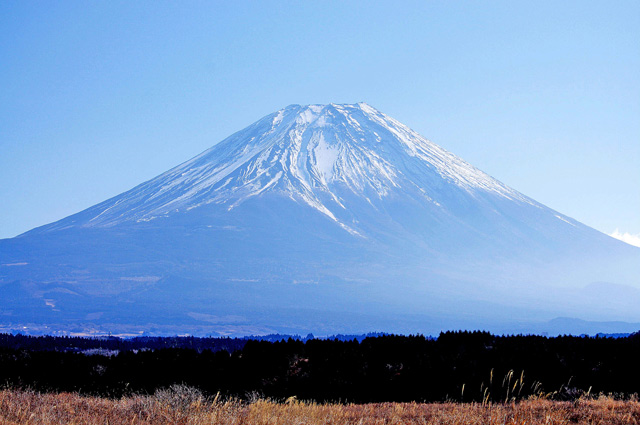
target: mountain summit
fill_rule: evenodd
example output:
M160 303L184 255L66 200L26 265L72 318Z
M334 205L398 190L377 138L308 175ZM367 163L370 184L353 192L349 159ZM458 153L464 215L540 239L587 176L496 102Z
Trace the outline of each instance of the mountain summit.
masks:
M362 103L351 105L291 105L252 124L194 158L122 194L79 213L0 243L0 308L5 326L25 325L34 329L116 329L128 332L154 327L158 333L189 332L232 334L311 331L315 333L360 332L375 329L398 332L436 332L442 329L479 327L508 331L527 330L533 323L564 315L590 320L640 320L635 308L640 297L640 250L610 238L515 191L369 105ZM604 292L609 302L601 303Z
M127 221L147 221L196 208L211 203L225 205L230 210L251 198L269 192L277 193L312 208L325 215L344 229L355 234L353 218L340 195L355 197L370 204L398 193L420 202L427 202L443 208L439 201L445 202L453 187L472 195L478 192L490 192L511 200L534 204L530 200L426 139L402 124L364 103L352 105L292 105L262 119L181 165L123 194L83 212L83 219L63 220L38 230L53 230L70 224L91 227L111 226ZM340 221L339 216L349 216Z

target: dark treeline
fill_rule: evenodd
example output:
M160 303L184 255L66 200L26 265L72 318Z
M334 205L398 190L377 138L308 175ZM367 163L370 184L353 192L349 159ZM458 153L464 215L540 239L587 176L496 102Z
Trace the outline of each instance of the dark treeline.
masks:
M166 348L138 351L123 351L111 356L89 356L69 351L44 351L0 347L0 383L13 387L27 387L43 391L73 391L117 397L132 393L149 393L178 383L198 388L205 393L244 397L250 394L280 399L295 395L300 399L324 401L374 402L379 401L503 400L526 397L532 394L556 392L555 397L570 398L583 393L611 393L631 395L640 391L640 334L618 339L580 337L496 336L483 332L450 332L442 334L435 340L419 336L382 336L349 341L312 339L306 341L293 339L277 342L248 340L237 350L221 350L182 348Z
M85 352L91 350L120 351L154 350L170 348L179 348L192 349L198 351L208 350L215 351L225 350L230 352L241 349L246 344L247 338L221 338L181 337L138 337L125 339L117 337L94 337L90 338L84 337L58 336L31 336L19 334L0 334L0 347L33 351L54 351Z
M33 351L61 351L86 353L92 351L125 351L156 350L170 348L180 348L191 349L201 352L205 350L217 351L224 350L231 352L242 349L248 340L276 342L291 339L305 341L315 339L311 333L305 337L274 334L236 338L222 337L203 337L185 336L163 337L144 336L129 338L123 338L112 336L90 337L58 336L34 336L19 334L0 334L0 347ZM366 338L387 335L383 333L370 333L361 335L335 335L328 338L333 340L350 341L354 339L361 341Z

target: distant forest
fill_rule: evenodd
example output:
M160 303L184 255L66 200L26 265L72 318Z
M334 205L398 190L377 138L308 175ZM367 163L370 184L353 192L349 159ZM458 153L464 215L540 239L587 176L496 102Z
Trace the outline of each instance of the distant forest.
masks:
M164 338L150 337L129 339L107 338L35 337L0 334L0 384L12 388L29 388L39 391L69 391L113 397L139 393L150 393L178 384L197 388L205 394L244 398L266 397L281 401L293 395L302 400L346 402L417 401L511 401L537 394L558 399L573 399L582 395L603 393L625 398L640 392L640 333L621 338L565 336L550 338L539 336L497 336L484 332L446 332L435 339L422 336L401 336L378 334L359 337L338 337L330 339L266 337L261 339L201 338L182 337Z

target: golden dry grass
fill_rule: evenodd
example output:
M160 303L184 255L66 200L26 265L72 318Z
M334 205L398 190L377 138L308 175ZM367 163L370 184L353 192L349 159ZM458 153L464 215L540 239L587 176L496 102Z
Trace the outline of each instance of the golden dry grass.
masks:
M42 394L29 391L5 390L0 392L0 424L225 424L287 425L344 424L370 425L419 424L424 425L437 424L464 425L531 424L640 424L640 403L636 401L620 401L605 397L573 402L562 402L539 399L507 404L470 404L448 403L433 404L411 403L387 403L356 405L322 404L303 402L291 399L284 403L260 400L249 403L237 401L205 400L196 392L185 388L157 393L153 396L135 396L114 400L68 393Z

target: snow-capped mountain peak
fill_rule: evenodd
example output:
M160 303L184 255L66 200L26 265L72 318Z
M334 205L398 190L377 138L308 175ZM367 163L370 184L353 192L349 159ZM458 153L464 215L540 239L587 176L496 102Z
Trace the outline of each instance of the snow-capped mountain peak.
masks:
M349 208L345 199L360 199L372 204L381 199L399 194L428 201L441 208L446 208L450 191L442 189L444 182L473 195L489 192L505 198L528 203L533 202L435 144L399 122L365 103L355 104L291 105L265 117L233 135L194 158L135 188L86 211L82 219L72 224L88 227L114 225L124 221L147 221L211 204L221 204L230 210L250 199L268 193L275 193L307 205L327 216L351 233L359 234L353 225L354 218L344 212ZM49 229L65 227L70 223L59 223Z
M369 105L362 104L292 105L265 117L190 160L122 194L62 220L0 242L0 310L13 327L39 323L48 329L75 329L90 322L101 323L110 331L115 324L131 332L151 323L172 334L178 330L235 334L320 332L328 334L381 329L394 332L438 332L443 329L477 328L480 324L520 332L514 321L518 316L534 322L564 315L591 320L640 320L639 249L613 239L520 194Z

